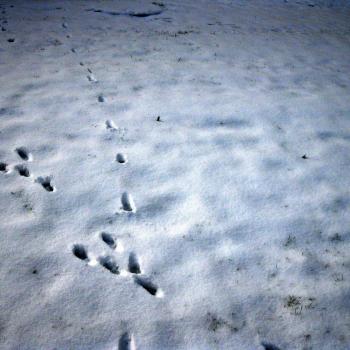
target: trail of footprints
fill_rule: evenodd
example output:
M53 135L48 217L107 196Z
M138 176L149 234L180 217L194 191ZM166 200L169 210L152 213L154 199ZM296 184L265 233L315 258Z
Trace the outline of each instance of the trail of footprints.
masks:
M124 194L122 199L123 205L123 210L128 211L135 211L135 207L131 198L129 196L127 199L128 194ZM113 120L109 119L108 118L105 122L105 126L107 130L111 132L115 132L119 130L118 126L115 124ZM94 76L92 69L88 66L86 69L88 73L87 77L88 81L94 83L99 83L98 79ZM128 160L126 155L122 153L118 153L115 160L119 163L121 164L125 164L129 161ZM103 103L107 101L107 99L104 94L100 93L97 97L97 101L100 103ZM80 60L79 64L81 67L85 67L85 63L81 61ZM66 29L68 27L67 23L62 23L62 27ZM73 52L76 53L75 49Z
M127 212L136 212L136 207L134 201L132 197L128 192L124 192L121 198L121 202L122 206L121 207L122 211ZM107 119L105 122L105 126L107 130L111 132L115 132L119 130L119 129L112 119ZM129 161L126 155L122 153L118 153L116 156L115 161L121 164L125 164ZM95 77L91 68L87 67L88 74L87 77L90 82L96 83L99 81ZM106 97L102 94L98 94L97 101L101 103L106 102ZM84 62L79 62L80 66L84 67L85 66Z
M12 169L17 172L20 176L29 178L33 176L32 175L28 167L26 163L29 162L33 161L33 156L31 152L25 147L19 147L14 150L17 154L25 163L18 164L11 167L8 163L0 162L0 173L10 173ZM50 192L54 192L56 189L52 183L52 176L40 176L35 179L35 182L41 185L46 191Z
M147 277L142 274L141 265L138 257L133 251L129 255L128 265L126 273L132 275L136 284L144 288L149 293L154 296L160 297L164 294L161 289ZM75 244L72 249L74 256L79 259L86 262L92 266L98 263L111 273L117 275L122 274L126 271L121 271L114 256L110 255L101 256L95 261L90 258L86 247L82 244ZM20 176L30 178L32 175L26 163L33 161L33 156L26 147L17 147L15 151L20 159L24 161L25 163L15 165L13 168ZM115 239L110 233L102 232L100 238L111 250L122 253L123 249L122 244ZM124 192L121 197L121 209L125 212L136 212L136 207L132 197L129 193ZM52 182L52 176L40 176L34 181L43 187L47 192L53 192L56 190ZM106 120L105 125L107 130L112 132L119 129L112 120ZM119 152L116 156L115 161L121 164L126 164L128 160L126 155ZM0 162L0 173L7 173L11 172L11 167L6 162ZM87 67L87 80L93 83L98 82L91 69ZM98 102L105 102L106 98L101 93L97 98ZM63 29L68 29L68 23L62 23ZM84 62L80 62L81 67L85 66ZM70 51L77 53L74 48ZM67 38L71 37L67 35Z
M135 252L129 252L128 265L125 270L121 269L117 262L115 255L123 252L123 247L120 241L110 234L106 232L102 232L99 236L100 240L111 250L111 253L99 256L96 260L89 253L87 247L83 244L74 244L72 248L72 252L75 257L91 266L95 266L99 264L100 266L114 275L131 276L136 284L153 296L160 298L164 295L162 289L148 277L144 275L141 266L140 260ZM30 178L32 175L26 163L33 161L33 156L26 147L19 147L14 150L20 159L25 162L11 167L7 162L0 162L0 173L10 173L13 168L20 176ZM128 192L124 192L121 197L121 210L128 213L136 212L136 207L133 198ZM124 350L129 350L136 349L135 343L132 334L124 333L119 340L119 349ZM52 182L52 176L40 176L36 178L35 182L41 185L47 192L54 192L56 189ZM106 120L105 125L106 129L111 132L117 132L119 129L112 120ZM89 82L97 84L98 80L94 75L92 69L87 67L87 73L86 77ZM120 164L126 164L128 160L127 156L122 153L118 153L114 160ZM96 99L100 103L106 102L106 98L103 94L99 94ZM62 23L62 27L65 31L68 27L68 23ZM72 48L71 52L77 54L76 48ZM80 66L84 67L85 63L79 62ZM72 36L66 35L67 39Z
M129 253L127 269L123 270L118 264L115 256L115 252L122 253L124 249L121 242L116 237L109 233L105 232L101 232L99 235L100 240L110 248L111 253L102 255L96 258L89 254L87 247L83 244L78 243L73 245L72 252L75 257L87 263L88 265L93 266L99 265L114 275L131 276L134 280L135 283L143 288L150 294L159 298L163 297L163 291L148 277L144 275L141 266L140 259L134 251Z
M72 251L75 257L86 262L91 266L93 266L97 263L111 273L117 275L132 275L136 284L144 288L150 294L157 297L162 297L163 293L161 289L147 277L142 275L141 265L138 257L133 251L129 255L128 266L127 270L121 270L114 256L112 255L106 255L98 257L97 260L89 258L87 248L81 244L75 244L72 249ZM115 239L110 233L103 232L100 234L100 238L111 250L122 253L123 249L122 244ZM128 192L124 192L121 197L121 207L122 211L131 213L136 211L136 207L133 198ZM111 132L116 132L118 129L113 120L108 119L105 122L106 129ZM116 155L115 161L121 164L126 164L128 160L127 156L121 152ZM98 81L94 75L92 69L87 67L87 72L90 73L86 76L89 82L94 83L98 83ZM130 338L128 334L124 334L125 338L121 340L124 345L120 345L120 349L134 349L128 346ZM97 95L97 100L100 104L106 102L106 97L102 94ZM79 62L80 66L84 67L85 66L84 62Z

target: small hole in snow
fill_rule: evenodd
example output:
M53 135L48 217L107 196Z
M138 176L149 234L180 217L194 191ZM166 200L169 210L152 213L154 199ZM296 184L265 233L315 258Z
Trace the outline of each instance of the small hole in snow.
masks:
M40 183L46 191L51 192L55 191L55 189L53 185L51 183L51 177L47 176L48 177L41 177L37 178L36 182Z
M117 162L118 162L122 164L126 163L127 162L127 158L124 154L120 153L118 153L116 157Z
M139 276L135 276L134 280L135 280L136 283L142 287L148 292L152 295L155 296L162 297L162 292L158 287L157 285L156 285L151 281L147 278Z
M106 257L101 257L99 258L100 264L112 273L115 274L120 274L119 267L112 256L104 256Z
M266 350L279 350L281 349L276 346L270 343L262 342L261 344L264 348Z
M136 274L140 274L141 272L141 270L139 260L135 253L131 252L133 253L130 253L129 258L128 268L131 273Z
M104 232L102 232L101 235L102 240L111 248L114 249L116 248L116 242L112 235L108 233Z
M30 154L26 148L24 147L20 147L16 149L16 151L20 158L26 161L30 160Z
M0 162L0 171L3 172L7 172L8 171L7 167L8 165L6 163Z
M16 169L21 176L28 177L30 176L30 173L27 167L23 165L19 165L15 167L17 168Z
M75 244L73 247L72 251L74 255L78 258L82 260L87 260L88 258L87 252L85 247L83 245L79 244Z

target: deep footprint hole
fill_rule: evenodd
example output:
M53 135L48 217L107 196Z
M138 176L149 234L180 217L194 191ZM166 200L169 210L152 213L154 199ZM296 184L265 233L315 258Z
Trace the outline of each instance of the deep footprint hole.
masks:
M149 293L154 296L161 296L160 290L156 284L155 284L151 281L149 279L138 276L136 277L135 278L135 282L142 287Z
M112 235L106 232L102 232L101 235L102 240L111 248L114 249L116 249L117 243L116 245L116 241Z
M44 181L43 180L42 185L44 188L46 190L50 192L53 192L54 191L54 187L51 185L50 181Z
M280 350L280 348L270 343L262 342L261 344L264 348L266 350Z
M40 183L45 190L49 192L51 192L55 191L55 187L51 184L51 177L47 177L49 176L45 177L41 177L37 178L36 182Z
M112 273L115 274L120 274L119 267L116 263L116 262L112 256L104 256L106 257L101 257L100 256L99 261L101 265Z
M122 195L121 199L122 207L124 211L133 212L137 211L136 210L136 209L132 196L126 192L125 191Z
M78 258L82 260L88 260L88 257L86 248L81 244L75 244L73 247L72 251L74 255Z
M132 335L128 333L124 333L119 340L118 349L119 350L129 350L136 349Z
M128 266L129 272L130 272L134 274L139 274L141 273L141 269L138 257L137 256L133 251L131 254L130 252Z
M116 157L116 161L122 164L126 163L127 161L127 159L125 155L121 153L118 153Z
M8 170L8 164L1 162L0 163L0 172L7 172Z
M16 170L17 170L20 176L29 177L30 177L30 173L27 167L23 165L18 165L17 167L16 165Z
M30 155L28 151L25 147L20 147L16 149L16 151L20 158L26 161L28 161L30 159Z

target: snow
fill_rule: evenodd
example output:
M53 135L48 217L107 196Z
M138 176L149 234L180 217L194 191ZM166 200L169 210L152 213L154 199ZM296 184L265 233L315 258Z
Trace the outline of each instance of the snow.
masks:
M195 349L293 349L350 349L350 221L350 98L350 10L348 1L242 1L238 0L156 1L16 1L2 0L0 7L0 163L0 349Z

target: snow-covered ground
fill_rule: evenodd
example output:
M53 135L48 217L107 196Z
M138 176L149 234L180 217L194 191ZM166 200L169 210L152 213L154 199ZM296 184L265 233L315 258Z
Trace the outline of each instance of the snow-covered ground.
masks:
M241 350L350 349L350 10L347 1L245 1L241 0L145 1L0 1L0 319L0 349L102 349L237 349Z

